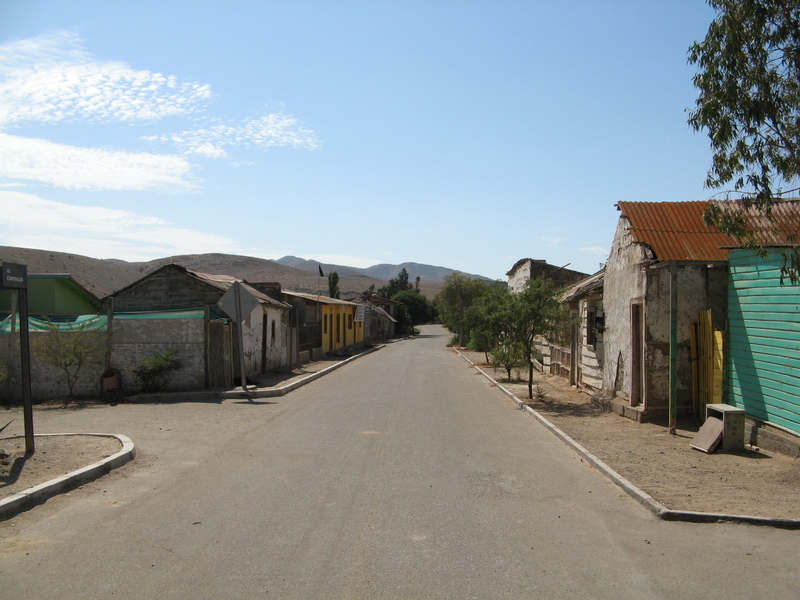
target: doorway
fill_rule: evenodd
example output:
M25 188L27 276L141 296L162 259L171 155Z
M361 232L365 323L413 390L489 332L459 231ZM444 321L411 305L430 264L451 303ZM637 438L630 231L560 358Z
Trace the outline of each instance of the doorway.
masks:
M644 316L644 308L641 302L631 304L631 406L636 406L644 402L645 367L644 352L644 333L645 329Z

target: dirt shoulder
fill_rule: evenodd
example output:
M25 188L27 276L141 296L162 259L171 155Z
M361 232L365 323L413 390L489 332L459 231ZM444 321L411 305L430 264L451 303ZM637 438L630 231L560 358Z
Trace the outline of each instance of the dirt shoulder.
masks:
M460 350L465 356L478 365L504 387L636 486L672 510L706 512L783 519L800 519L800 460L780 454L749 448L736 453L718 451L707 454L691 448L690 444L701 423L697 421L679 421L676 435L670 435L665 426L651 423L639 423L593 406L589 395L571 386L564 378L537 373L534 382L534 397L538 388L543 395L542 399L528 400L527 382L508 382L504 371L496 371L483 363L486 357L482 353Z
M123 448L118 438L93 435L38 435L34 438L35 452L31 455L26 455L25 438L20 436L0 438L0 499L6 498L33 487L93 464L111 456Z

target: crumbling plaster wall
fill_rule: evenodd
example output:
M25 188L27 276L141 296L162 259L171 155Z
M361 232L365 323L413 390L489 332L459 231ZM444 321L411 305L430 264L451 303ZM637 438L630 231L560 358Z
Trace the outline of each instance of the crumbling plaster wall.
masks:
M720 329L725 321L727 301L727 274L725 268L694 265L679 265L677 271L678 368L677 373L677 403L679 412L689 412L693 404L692 392L693 378L691 363L691 325L697 323L700 312L710 309ZM647 274L645 349L646 355L646 411L667 410L669 403L669 368L671 325L671 277L668 263L660 263L657 268L649 268Z
M508 288L511 292L518 293L524 289L526 283L531 277L532 268L531 265L532 263L530 259L526 259L518 264L516 269L512 269L508 274Z
M634 241L629 231L630 221L622 216L618 223L608 260L605 268L603 298L603 306L605 317L605 330L603 334L603 395L607 397L619 396L629 400L631 392L631 304L636 301L643 301L646 290L646 266L652 262L653 256L649 248Z
M265 311L264 319L266 324L266 342L265 351L266 362L263 366L265 371L281 368L287 366L289 362L288 353L288 339L289 331L288 327L289 311L268 307Z

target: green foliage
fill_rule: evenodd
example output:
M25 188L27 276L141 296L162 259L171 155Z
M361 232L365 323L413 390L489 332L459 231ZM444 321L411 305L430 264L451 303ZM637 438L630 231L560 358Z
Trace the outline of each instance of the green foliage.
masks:
M436 311L431 301L415 289L408 289L395 294L391 299L402 303L407 311L411 326L414 326L430 322L436 317Z
M507 371L507 380L512 381L512 371L521 368L524 363L523 355L519 347L511 343L498 345L489 351L490 362L493 368L497 369L502 368Z
M412 286L409 282L409 275L406 269L403 267L396 278L390 279L388 284L379 288L377 294L384 298L391 299L399 292L412 289Z
M73 398L75 386L84 367L93 364L101 364L105 355L105 349L104 338L96 333L88 330L85 324L66 330L59 327L54 323L47 323L47 332L38 334L32 339L31 348L32 354L47 364L60 369L64 375L64 379L68 392L68 398Z
M559 290L551 280L542 278L528 280L521 292L510 295L508 330L505 336L506 341L518 347L528 368L528 388L529 398L533 399L533 373L539 339L552 340L573 322L566 306L562 304L559 298Z
M183 368L183 362L177 355L175 349L169 349L163 351L150 354L137 364L132 371L142 393L152 393L157 392L164 388L173 373Z
M463 345L464 341L469 339L469 332L467 328L467 310L484 291L486 284L478 280L472 279L458 272L454 272L446 277L444 286L437 295L435 303L440 317L445 325L451 330L457 333L459 345Z
M465 329L469 335L469 347L475 350L487 353L487 361L489 361L488 353L500 342L508 326L510 297L507 287L499 282L495 282L481 287L480 294L466 310L464 321Z
M796 0L710 0L709 4L718 12L704 40L693 44L689 52L689 62L699 67L693 82L700 92L694 110L690 111L689 123L696 131L707 130L714 154L706 182L707 187L719 188L732 182L736 192L742 193L746 207L754 206L768 216L776 193L775 188L795 182L800 174L800 3ZM713 206L704 216L707 223L736 238L744 245L763 255L763 250L749 232L741 212L727 213ZM784 262L784 272L797 281L797 260Z
M339 274L335 271L333 271L328 274L328 288L329 290L328 297L333 298L340 299Z

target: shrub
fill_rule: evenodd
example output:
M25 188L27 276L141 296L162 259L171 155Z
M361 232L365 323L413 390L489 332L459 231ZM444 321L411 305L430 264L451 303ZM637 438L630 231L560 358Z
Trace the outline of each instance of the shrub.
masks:
M159 352L156 352L145 357L132 371L142 393L153 393L162 390L166 385L171 375L175 372L183 368L183 362L177 355L175 349L170 349Z
M488 353L491 360L492 367L496 369L503 368L507 373L508 381L512 381L512 370L520 368L523 363L523 357L519 348L513 344L503 344L494 348Z
M31 350L32 354L47 364L61 370L64 376L64 381L68 390L68 400L74 398L74 390L78 380L84 368L94 364L102 364L105 353L105 348L104 338L91 330L87 324L83 324L66 328L60 327L58 323L52 322L46 322L46 333L39 334L31 341Z

